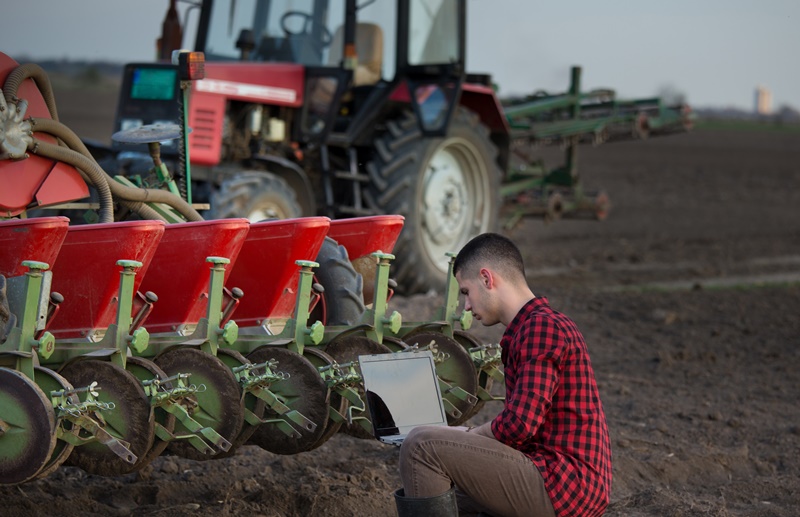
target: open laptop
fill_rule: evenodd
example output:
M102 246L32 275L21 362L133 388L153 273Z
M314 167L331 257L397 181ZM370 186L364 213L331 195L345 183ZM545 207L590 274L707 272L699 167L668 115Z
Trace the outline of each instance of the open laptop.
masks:
M423 425L447 425L446 415L442 400L433 357L430 351L411 351L405 352L358 356L365 389L366 401L376 438L385 443L400 446L406 435L415 427Z

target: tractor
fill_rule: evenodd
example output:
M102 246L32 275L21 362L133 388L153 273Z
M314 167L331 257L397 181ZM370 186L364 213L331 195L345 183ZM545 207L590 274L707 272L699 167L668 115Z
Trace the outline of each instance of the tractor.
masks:
M207 218L244 217L253 220L319 215L337 218L386 214L403 214L406 223L395 249L395 276L400 292L442 291L447 271L447 252L458 251L471 237L531 214L552 219L582 211L604 218L609 206L607 195L584 192L576 171L577 144L687 130L691 122L686 107L666 107L658 98L626 102L615 100L613 90L580 93L580 68L574 68L569 92L558 95L541 94L503 107L488 75L468 74L465 69L467 3L460 0L398 0L394 2L367 0L207 0L187 2L185 9L172 0L163 23L158 62L126 64L115 122L115 131L178 120L185 105L192 133L162 146L163 160L173 162L182 195L208 209ZM145 177L151 163L146 147L114 142L111 149L92 149L107 167L152 186L159 180ZM193 50L205 54L205 79L194 84L189 104L178 102L187 95L168 56L194 35ZM541 162L521 161L519 146L564 145L566 165L548 171ZM180 166L187 145L192 163Z

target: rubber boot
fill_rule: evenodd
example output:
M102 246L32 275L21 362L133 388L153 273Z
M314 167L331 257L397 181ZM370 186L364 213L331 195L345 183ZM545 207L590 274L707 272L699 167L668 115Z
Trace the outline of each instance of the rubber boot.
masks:
M440 495L431 497L419 498L406 497L404 493L404 489L401 488L394 492L396 506L398 517L458 517L458 508L454 487Z

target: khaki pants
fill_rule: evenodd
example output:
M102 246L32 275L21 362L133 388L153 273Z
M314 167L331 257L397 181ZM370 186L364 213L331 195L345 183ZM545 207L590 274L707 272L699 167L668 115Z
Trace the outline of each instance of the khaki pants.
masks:
M442 494L455 485L457 492L460 515L474 515L482 512L497 516L554 517L554 511L541 475L530 459L520 452L493 439L450 427L426 426L413 429L404 441L400 453L400 474L407 497L432 497Z

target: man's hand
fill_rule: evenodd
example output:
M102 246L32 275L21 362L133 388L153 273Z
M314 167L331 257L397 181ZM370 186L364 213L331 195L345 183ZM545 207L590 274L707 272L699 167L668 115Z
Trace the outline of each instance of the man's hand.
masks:
M450 428L462 431L471 433L490 438L495 439L494 435L491 429L491 421L476 427L472 426L453 426Z
M468 432L477 434L492 439L496 439L491 429L491 420L481 425L473 428Z

